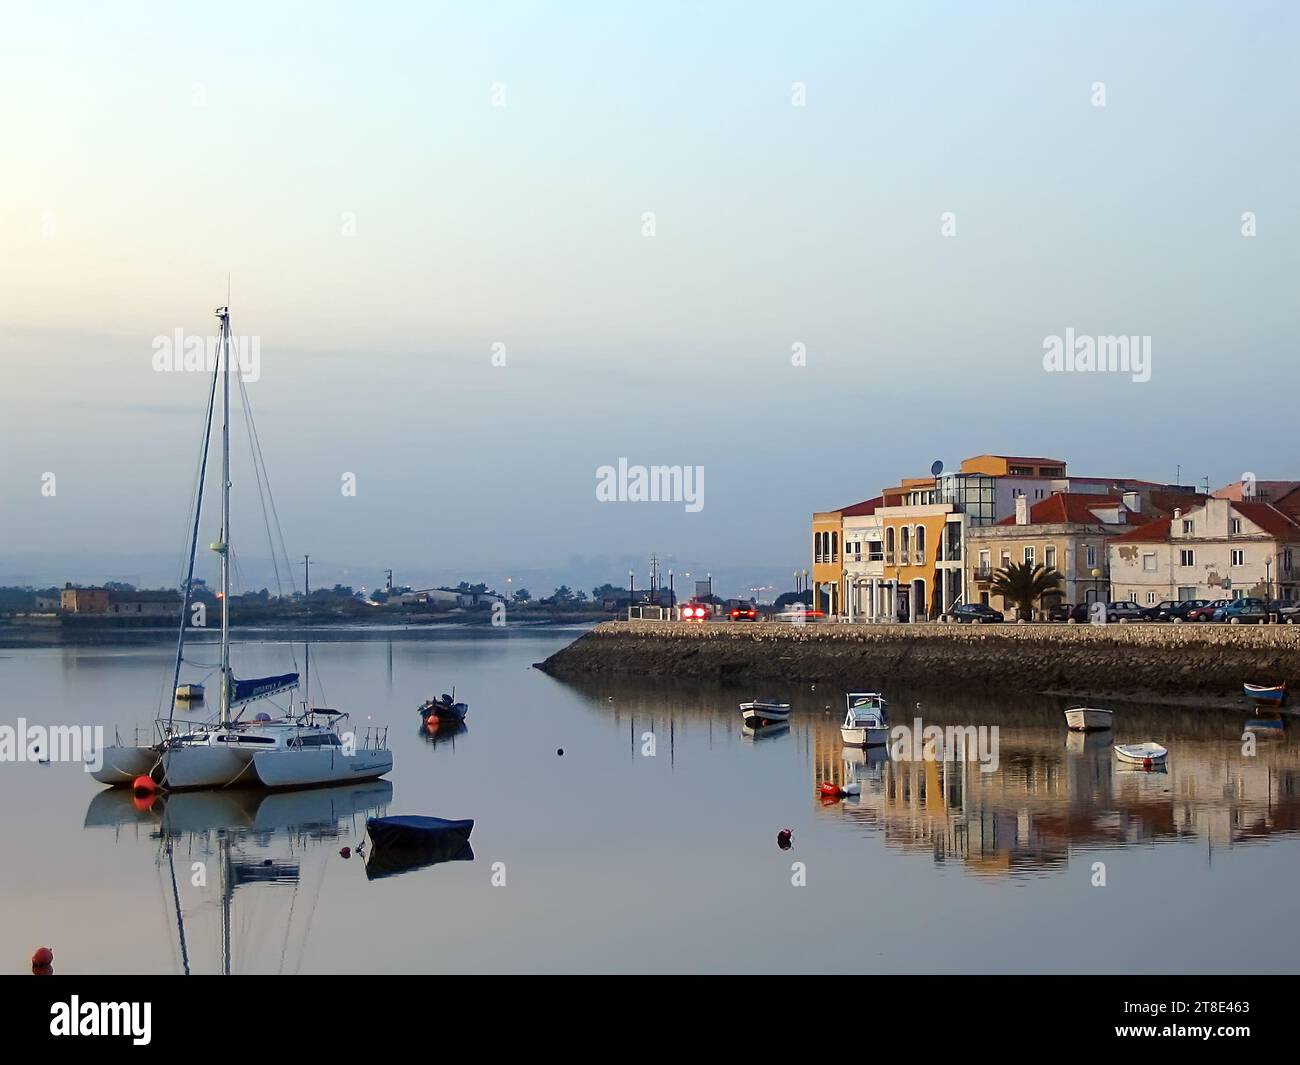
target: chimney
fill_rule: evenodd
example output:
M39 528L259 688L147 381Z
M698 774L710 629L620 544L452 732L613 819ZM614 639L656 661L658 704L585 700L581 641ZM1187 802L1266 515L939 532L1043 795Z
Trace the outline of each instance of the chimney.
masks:
M1029 524L1029 513L1028 500L1026 496L1022 494L1015 497L1015 524L1023 526Z
M1140 494L1136 491L1125 491L1122 497L1124 506L1133 511L1141 511L1141 503Z

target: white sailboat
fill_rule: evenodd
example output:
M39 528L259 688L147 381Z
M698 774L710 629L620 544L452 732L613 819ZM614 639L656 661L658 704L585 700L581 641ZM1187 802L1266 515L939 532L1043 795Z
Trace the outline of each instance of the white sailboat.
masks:
M100 783L127 786L140 776L149 776L168 789L223 787L236 784L300 787L375 779L391 771L394 762L386 742L386 730L370 730L360 744L353 733L339 731L347 715L333 709L314 709L305 701L301 713L272 719L265 713L250 721L242 720L243 709L251 702L298 687L298 673L237 681L230 665L230 378L231 336L228 307L216 311L220 324L219 357L210 392L193 527L190 538L189 574L183 596L180 633L172 688L175 692L183 651L208 445L218 377L222 384L222 502L220 539L211 546L220 558L221 600L220 692L217 719L214 723L176 722L173 713L156 723L158 741L149 745L115 745L104 750L103 766L92 774Z

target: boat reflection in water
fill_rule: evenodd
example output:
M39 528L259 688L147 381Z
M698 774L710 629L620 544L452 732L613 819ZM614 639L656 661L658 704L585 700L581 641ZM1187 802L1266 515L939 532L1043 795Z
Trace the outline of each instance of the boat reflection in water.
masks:
M1111 752L1112 734L1066 733L1065 728L1002 723L999 759L993 772L983 773L978 761L894 761L888 750L856 752L842 748L837 730L818 722L813 739L813 782L858 783L860 794L818 808L823 816L841 817L849 827L883 834L887 847L931 855L935 862L958 862L973 874L1012 877L1045 875L1064 868L1073 852L1155 843L1196 841L1209 850L1300 833L1300 748L1273 727L1251 755L1243 753L1244 740L1259 724L1226 715L1189 726L1167 711L1133 722L1133 731L1157 734L1169 749L1168 763L1151 770L1122 764ZM1117 714L1117 733L1129 728ZM1166 734L1149 723L1163 720Z
M243 961L261 949L272 949L276 971L285 971L296 952L298 964L308 941L315 904L334 844L363 840L367 816L385 813L394 789L388 780L294 791L247 789L178 792L138 798L123 788L97 792L86 810L83 828L144 835L158 843L155 862L164 881L163 892L173 910L181 966L185 975L197 970L189 945L210 942L191 926L211 921L215 900L220 916L220 973L232 974L236 955ZM312 878L307 901L300 899L299 886L308 873ZM237 922L232 914L237 892L242 901ZM238 929L244 942L236 943L231 929Z
M454 749L456 739L468 732L468 724L463 720L434 723L422 723L419 727L419 734L429 745L434 746L445 744Z

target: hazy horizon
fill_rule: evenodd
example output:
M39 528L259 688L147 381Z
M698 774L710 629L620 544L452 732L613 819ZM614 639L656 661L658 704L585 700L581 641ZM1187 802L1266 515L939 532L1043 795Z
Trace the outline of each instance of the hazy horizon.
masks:
M809 565L809 514L870 497L900 479L983 452L1059 456L1074 474L1222 485L1252 470L1260 479L1300 477L1291 449L1294 278L1300 275L1294 6L1280 3L917 6L661 4L651 7L513 5L227 5L219 18L167 6L11 5L0 50L0 117L11 151L0 174L0 452L0 584L25 565L179 557L206 396L204 374L155 370L155 337L210 334L230 276L233 331L260 339L260 378L248 385L290 555L365 571L351 583L375 587L384 568L502 584L516 574L587 574L582 587L646 573L651 552L748 588ZM1043 371L1044 339L1067 332L1151 337L1151 378ZM618 462L704 467L704 504L598 502L596 470ZM235 417L235 540L249 560L267 553L240 417Z

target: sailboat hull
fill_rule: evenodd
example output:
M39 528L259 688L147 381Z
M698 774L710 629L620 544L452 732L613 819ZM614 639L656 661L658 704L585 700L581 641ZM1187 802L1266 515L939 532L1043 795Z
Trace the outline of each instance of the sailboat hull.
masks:
M254 770L261 783L268 787L297 787L375 779L391 771L393 764L391 751L378 749L360 750L348 755L338 748L325 747L317 749L297 749L258 752L253 757Z
M220 787L237 782L254 784L258 781L251 769L252 753L213 745L195 744L173 748L163 754L164 782L169 789Z
M140 776L149 775L158 778L159 762L159 752L152 747L114 745L103 748L103 761L101 767L91 773L93 779L102 784L127 787Z

